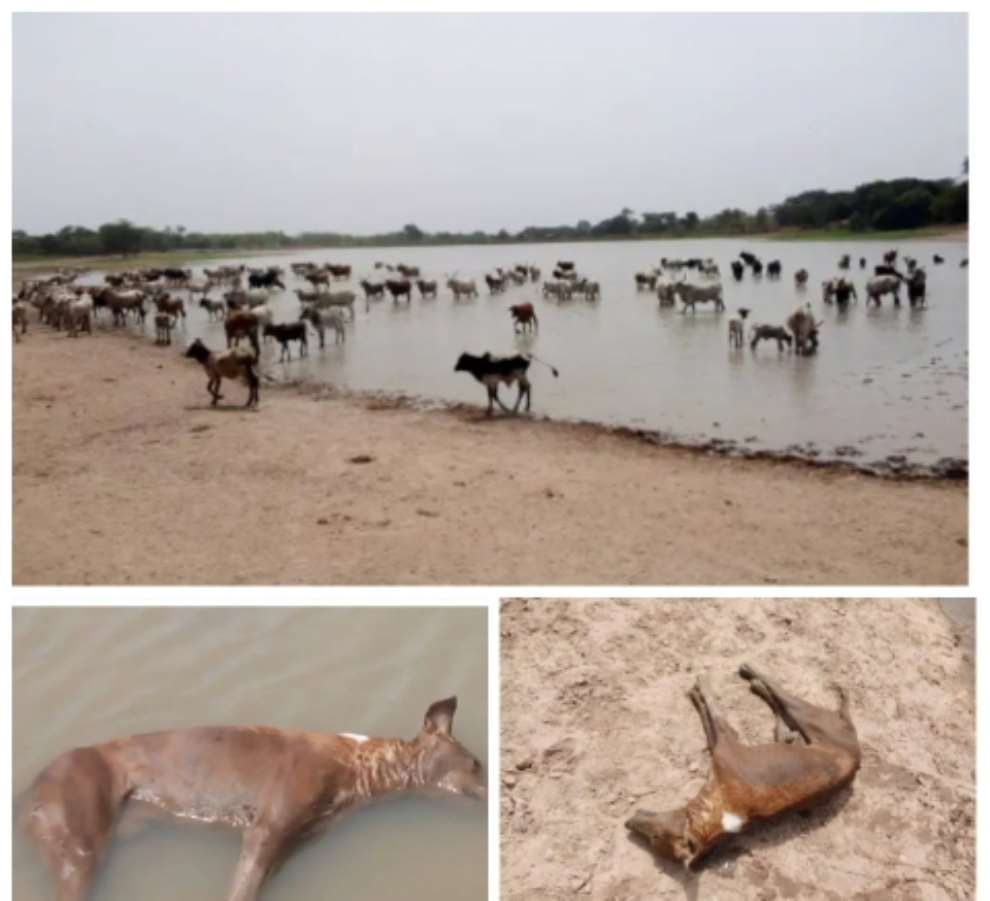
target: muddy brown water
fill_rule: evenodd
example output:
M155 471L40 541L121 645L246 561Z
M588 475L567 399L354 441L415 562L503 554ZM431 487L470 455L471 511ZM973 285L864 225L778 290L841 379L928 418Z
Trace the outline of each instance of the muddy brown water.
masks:
M328 382L345 389L397 393L446 402L484 403L484 390L467 375L452 372L460 352L535 353L561 370L558 380L537 363L533 368L533 414L635 428L686 444L719 443L738 452L767 451L827 461L842 460L866 468L929 466L944 458L967 458L967 340L968 268L959 267L968 245L952 241L850 242L771 242L740 239L703 240L304 251L244 259L249 266L281 265L286 269L286 292L276 294L271 303L278 321L295 320L301 308L293 290L310 287L289 270L290 261L350 263L353 279L334 285L358 293L357 316L345 343L320 350L313 335L310 358L280 364L274 345L265 349L263 370L274 379ZM722 270L726 313L660 308L654 293L635 291L634 274L656 265L663 258L713 257ZM728 347L728 320L740 306L752 309L749 322L780 324L807 301L822 324L820 352L808 357L779 352L771 343L735 350ZM578 272L601 283L602 299L597 303L544 301L538 283L509 289L505 294L489 298L483 274L519 263L537 264L546 279L559 259L575 261ZM884 252L891 246L918 259L929 275L927 309L912 311L904 300L898 309L888 297L880 308L866 306L864 284ZM375 262L413 264L442 285L437 300L414 299L409 305L374 300L366 311L359 279L382 280L388 273ZM851 254L859 301L844 313L823 304L821 282L840 273L836 264L843 253ZM744 249L783 264L783 277L732 279L729 264ZM214 347L224 343L222 324L209 322L203 309L194 309L179 344L198 336ZM535 304L541 327L536 337L515 336L507 307L526 300ZM480 298L456 303L442 282L451 273L477 280ZM803 267L811 274L806 290L796 288L793 272ZM103 273L93 272L86 279L100 282ZM943 266L932 263L935 253L945 258ZM867 270L857 266L861 256L868 260Z
M478 608L252 609L153 608L85 609L23 608L13 613L13 762L15 806L42 767L63 750L137 732L206 724L261 724L318 731L413 737L430 702L456 692L459 702L454 733L487 767L487 611ZM294 853L266 887L263 898L320 901L327 898L481 899L487 897L487 811L485 805L465 798L404 795L377 802L340 820L328 832ZM115 839L93 895L94 901L172 900L211 901L225 897L238 852L238 837L233 831L163 818L133 836ZM14 901L46 901L55 895L34 847L15 829L13 888Z

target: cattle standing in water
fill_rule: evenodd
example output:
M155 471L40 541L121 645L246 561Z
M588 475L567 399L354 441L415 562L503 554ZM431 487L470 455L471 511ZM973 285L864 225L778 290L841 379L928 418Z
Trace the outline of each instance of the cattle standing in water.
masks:
M481 356L462 353L454 367L455 372L468 372L480 383L486 385L488 396L487 415L491 417L496 401L505 412L517 413L524 395L526 399L526 411L530 410L531 386L527 375L531 360L523 355L516 355L509 357L494 357L489 352ZM503 383L510 387L513 383L518 383L519 391L514 407L510 409L501 400L498 395L498 386Z
M786 325L794 337L795 351L799 354L810 355L818 348L818 330L823 323L815 321L809 304L804 307L797 310L788 318Z
M366 306L371 298L383 297L385 292L385 287L384 283L373 283L366 280L361 280L360 284L365 293L366 301ZM297 291L301 300L303 300L302 293ZM304 300L310 300L316 298L308 297Z
M305 322L300 321L293 323L267 324L264 328L263 333L265 337L274 337L281 346L280 363L287 357L291 361L291 354L290 341L300 341L300 357L307 355L308 349L307 332Z
M778 345L778 352L783 352L785 345L789 350L793 340L791 334L783 327L767 325L754 325L751 331L751 349L755 351L760 341L765 340L776 340Z
M717 311L724 311L724 303L722 297L722 288L721 284L702 286L693 285L685 282L678 282L674 287L683 304L682 313L686 312L688 308L694 313L696 304L711 302Z
M888 293L892 295L896 306L900 305L899 289L902 278L899 274L876 276L868 281L866 286L867 298L867 303L874 302L877 306L881 305L883 296Z
M744 264L737 260L733 260L730 264L731 271L734 277L737 281L741 281L744 274Z
M917 306L924 307L926 302L926 282L927 278L925 270L919 267L915 269L909 278L905 279L907 285L909 304L913 308Z
M780 260L773 260L767 264L767 277L774 279L780 277L782 268Z
M261 272L253 272L249 274L248 279L249 288L271 288L276 286L284 291L286 286L282 283L279 270L273 267Z
M436 280L430 280L418 279L416 283L418 289L423 299L437 297L438 287Z
M808 270L803 268L795 271L795 282L798 287L803 287L807 284L809 277Z
M535 332L538 330L538 320L533 303L524 303L510 306L509 310L513 319L515 331L524 333L529 330Z
M260 378L255 370L256 358L236 348L217 353L210 350L197 338L186 352L186 356L199 362L209 375L207 389L212 398L211 405L215 406L223 396L219 391L222 378L233 379L243 378L247 382L249 390L246 406L258 405Z

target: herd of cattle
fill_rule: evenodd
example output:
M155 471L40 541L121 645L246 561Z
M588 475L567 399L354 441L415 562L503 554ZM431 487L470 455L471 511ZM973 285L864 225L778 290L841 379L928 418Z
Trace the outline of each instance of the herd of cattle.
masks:
M675 306L678 297L683 305L682 312L694 312L697 304L711 303L718 313L725 309L720 269L712 258L667 259L663 257L658 267L634 275L636 290L656 292L660 306ZM927 273L914 257L902 256L904 271L898 269L898 250L891 250L883 255L883 263L875 266L865 285L866 304L881 305L885 296L890 295L895 305L900 306L900 288L904 284L911 308L925 307L927 292ZM810 303L806 303L791 314L783 325L755 324L750 329L750 343L753 350L762 340L775 340L780 351L793 346L799 354L813 353L818 345L818 331L823 322L815 322ZM743 251L729 263L733 279L742 282L748 269L757 281L765 275L770 280L780 279L783 270L782 261L775 259L765 263L753 253ZM851 302L859 298L852 278L840 275L822 282L823 302L845 312ZM728 336L731 346L740 347L745 343L745 323L751 310L742 306L729 324ZM806 268L794 272L795 287L799 291L806 290L810 276ZM850 270L852 263L851 256L845 253L837 263L841 271ZM706 284L687 282L687 273L693 269ZM933 254L933 265L945 263L944 256ZM867 269L867 258L859 257L859 269ZM962 267L968 266L968 258L959 262Z
M347 325L355 320L356 291L347 287L353 272L349 264L298 262L289 264L292 275L309 287L293 289L301 307L295 320L277 322L271 302L277 294L287 292L287 274L282 267L251 268L245 265L221 265L195 276L191 269L154 267L104 275L101 283L82 283L83 269L63 269L48 277L24 280L13 301L13 330L16 341L26 332L32 309L39 321L72 337L91 332L100 317L116 328L134 324L144 329L148 314L152 313L157 344L170 345L177 324L185 322L189 307L197 306L224 329L227 349L213 352L197 339L186 354L204 365L210 374L209 390L216 403L221 377L243 376L251 388L249 403L257 402L257 365L263 340L274 339L281 347L280 362L291 358L294 343L300 356L307 355L309 329L316 333L321 349L329 332L337 344L346 341ZM636 290L655 293L660 306L674 306L680 299L683 314L710 303L717 313L725 310L720 268L712 258L662 259L660 265L634 275ZM902 283L913 308L926 303L926 273L916 259L888 251L865 284L866 302L879 305L888 294L899 306ZM414 290L425 300L438 297L438 280L424 278L418 266L375 262L375 277L358 280L367 313L372 301L390 297L394 304L411 302ZM793 346L797 353L810 354L818 347L820 326L807 302L780 324L752 324L748 338L753 349L763 340L776 341L780 351ZM579 274L574 261L560 260L539 287L541 298L563 304L579 296L590 302L601 300L601 284ZM530 387L524 376L530 357L512 357L508 370L500 358L486 355L460 367L488 386L490 412L500 382L518 382L528 406ZM489 297L541 282L541 269L526 262L485 273L484 281ZM849 254L837 262L841 274L822 283L823 302L843 310L858 297L855 285L844 273L853 266ZM753 279L780 279L783 267L779 260L764 261L745 250L729 264L734 281L743 281L748 269ZM522 301L508 306L516 333L535 332L540 325L533 301ZM455 301L479 297L476 280L448 273L443 283ZM743 346L749 309L741 307L729 323L729 341L734 348ZM793 273L798 292L806 290L810 276L806 268ZM936 253L932 261L937 266L945 261ZM859 258L859 269L867 268L866 258ZM250 352L239 347L246 339Z

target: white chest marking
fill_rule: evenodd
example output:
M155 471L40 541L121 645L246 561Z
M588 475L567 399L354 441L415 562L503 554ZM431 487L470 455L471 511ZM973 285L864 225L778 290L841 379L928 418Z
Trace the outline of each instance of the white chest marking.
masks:
M736 833L740 832L744 824L744 820L736 814L729 812L725 812L722 817L721 825L723 830L730 833Z
M340 737L347 738L352 740L360 744L368 740L368 736L364 735L349 733L340 733Z

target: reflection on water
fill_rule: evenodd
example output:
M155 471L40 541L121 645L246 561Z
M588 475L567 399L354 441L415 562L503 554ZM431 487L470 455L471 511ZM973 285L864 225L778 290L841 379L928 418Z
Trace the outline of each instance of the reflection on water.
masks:
M487 767L487 671L486 610L474 608L266 609L124 608L116 609L17 609L14 618L14 799L21 797L39 770L63 750L137 732L204 724L261 724L318 731L413 737L430 702L455 692L460 698L454 733ZM448 901L487 897L487 812L481 804L461 798L404 796L385 800L341 820L328 833L294 853L265 890L264 898L321 901L326 898L439 898ZM238 836L228 830L165 820L113 843L94 900L182 899L208 901L224 898L238 853ZM18 833L14 845L14 898L19 901L48 901L54 893L34 849Z
M355 268L350 286L360 295L359 278L383 279L378 260L420 265L424 276L442 281L450 272L479 281L481 298L454 303L447 288L434 300L415 299L410 306L375 300L367 313L362 302L346 344L313 351L309 359L279 365L274 347L265 351L265 370L278 378L328 381L345 388L397 392L450 401L483 402L483 391L465 375L451 372L461 351L534 352L562 370L557 381L542 367L534 366L534 413L668 433L683 441L730 440L752 449L809 450L825 459L840 456L864 464L894 454L925 464L946 456L967 456L967 269L958 268L967 245L932 241L899 241L901 253L915 256L928 271L929 309L867 308L863 284L888 245L879 243L773 242L722 240L304 251L247 260L250 265L280 264L286 267L288 291L272 302L279 320L296 318L300 306L292 289L309 286L290 275L288 261L347 262ZM660 257L713 257L722 269L727 313L701 309L694 315L658 306L655 294L635 291L633 274L658 264ZM781 324L794 309L807 301L823 324L820 353L807 359L777 352L775 344L733 351L728 345L728 319L739 306L753 310L749 322ZM557 259L575 260L579 271L602 284L600 303L543 301L538 285L513 288L500 297L488 298L483 273L519 262L536 263L548 278ZM843 253L869 259L870 270L851 269L861 300L846 313L822 304L821 281L838 274L836 263ZM783 277L733 281L728 264L743 248L783 262ZM538 337L514 337L507 306L531 300L541 321ZM200 335L213 347L223 342L222 327L196 308L191 315L186 337ZM792 274L802 266L811 272L808 287L797 289ZM946 258L944 266L931 264L936 251Z

